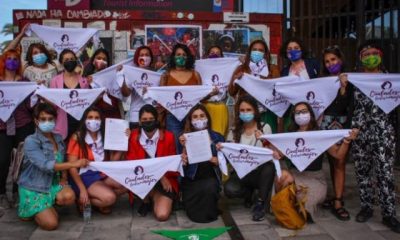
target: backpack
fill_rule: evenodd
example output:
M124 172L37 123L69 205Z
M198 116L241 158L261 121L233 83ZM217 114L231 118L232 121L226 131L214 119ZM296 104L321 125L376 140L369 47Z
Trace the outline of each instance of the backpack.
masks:
M24 156L24 152L23 145L24 147L24 142L20 142L17 147L18 148L13 148L12 152L11 153L11 160L9 169L9 173L8 177L10 178L11 177L12 182L15 183L18 181L20 174L21 167L23 160Z
M275 194L271 199L271 208L273 212L277 222L284 227L295 230L303 228L307 220L307 214L304 206L305 202L305 196L302 200L298 200L296 193L297 189L295 183L292 183L283 189ZM305 188L301 186L301 191L306 192Z

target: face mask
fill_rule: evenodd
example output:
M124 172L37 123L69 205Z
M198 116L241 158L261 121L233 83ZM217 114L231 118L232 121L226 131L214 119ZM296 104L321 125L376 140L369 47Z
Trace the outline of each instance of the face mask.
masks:
M252 62L257 63L261 61L264 57L264 53L259 51L251 51L251 53L250 57Z
M37 65L42 65L46 63L47 61L47 56L43 53L38 53L40 54L33 55L32 60L33 58L33 62Z
M180 67L184 67L186 63L186 57L180 56L175 56L175 62L176 66Z
M68 72L73 72L75 69L78 63L76 60L70 60L72 61L68 61L64 62L63 67L64 65L64 69Z
M301 59L302 55L302 51L301 50L297 50L295 49L293 50L289 50L288 53L288 58L291 59L289 60L293 62L298 60Z
M308 125L309 121L310 123L310 117L311 119L310 113L299 113L301 114L296 114L295 117L295 121L297 125L302 126Z
M206 128L207 128L208 121L209 120L205 118L205 119L192 120L192 122L191 122L193 126L196 130L202 130Z
M139 57L138 61L139 65L141 65L145 67L151 66L150 65L151 61L151 57L149 56L141 56L143 57Z
M212 53L208 55L208 58L219 58L222 56L217 55L219 54Z
M151 121L146 121L141 123L141 128L146 132L151 132L158 128L158 122L155 120Z
M107 65L107 61L106 61L99 59L95 59L93 63L96 68L96 69L100 70L105 68Z
M95 132L99 131L101 126L101 122L100 120L92 119L90 120L86 120L85 123L87 129L91 132Z
M42 122L39 122L38 127L43 133L47 133L52 132L55 126L55 121L46 121Z
M364 57L362 60L362 64L365 68L369 69L373 69L377 67L381 64L382 59L381 59L380 55L371 55Z
M251 122L254 118L254 114L252 113L242 113L242 111L239 115L239 117L243 122L248 123L246 122Z
M15 71L19 68L20 64L18 60L16 59L7 59L5 62L5 68L10 71Z
M327 68L330 74L335 75L339 73L340 73L342 66L342 64L341 63L337 63L332 65L331 65L328 67Z

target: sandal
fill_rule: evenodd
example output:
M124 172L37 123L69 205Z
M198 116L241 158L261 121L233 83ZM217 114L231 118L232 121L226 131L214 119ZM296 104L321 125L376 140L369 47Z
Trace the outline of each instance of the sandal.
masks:
M344 206L344 202L342 198L336 198L331 202L339 201L341 203L342 207L336 208L335 207L333 203L332 206L331 211L333 215L337 218L342 221L346 221L350 220L350 215L348 211L342 206Z
M331 209L333 206L334 199L326 199L321 205L322 208L325 209Z

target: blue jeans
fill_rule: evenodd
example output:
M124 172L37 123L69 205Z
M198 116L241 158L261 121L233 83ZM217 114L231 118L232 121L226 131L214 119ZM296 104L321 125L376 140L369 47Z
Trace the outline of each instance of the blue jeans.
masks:
M182 147L180 143L179 142L179 137L183 132L185 119L184 119L181 121L180 121L174 116L170 113L167 113L166 118L166 129L174 134L177 153L177 154L181 154L182 152Z

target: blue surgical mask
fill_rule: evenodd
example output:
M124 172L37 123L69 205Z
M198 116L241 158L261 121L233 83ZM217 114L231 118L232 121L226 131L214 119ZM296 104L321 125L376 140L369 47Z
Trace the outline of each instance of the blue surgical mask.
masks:
M251 51L251 53L250 57L252 62L257 63L261 61L264 57L264 52L258 51Z
M298 60L301 59L302 55L302 50L292 49L294 50L290 50L286 53L288 54L288 58L293 62Z
M39 122L38 127L43 133L47 133L52 132L55 127L55 121L42 121L44 122Z
M33 55L32 60L33 58L33 62L37 65L42 65L46 63L47 61L47 57L44 53L41 53Z
M254 118L254 113L247 113L241 112L239 115L239 117L243 122L248 123L246 122L251 122Z

